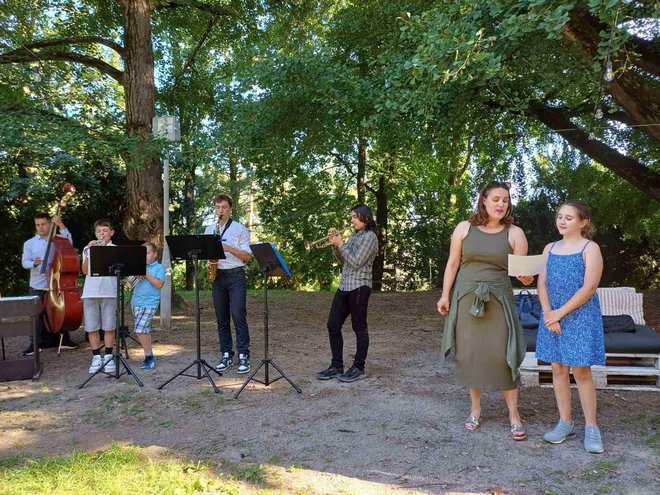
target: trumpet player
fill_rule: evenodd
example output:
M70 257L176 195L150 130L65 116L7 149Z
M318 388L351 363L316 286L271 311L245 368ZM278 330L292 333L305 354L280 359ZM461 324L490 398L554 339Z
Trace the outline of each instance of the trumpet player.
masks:
M214 199L214 207L218 222L207 227L205 233L220 235L226 258L218 261L216 276L212 283L212 293L216 316L220 347L220 359L215 369L222 372L232 366L234 353L230 323L233 318L236 337L236 349L238 353L237 373L242 374L250 372L250 341L246 305L247 291L245 267L251 258L250 241L250 234L247 228L231 218L233 203L233 199L227 194L217 194Z
M156 246L149 241L141 244L146 247L146 271L144 276L138 276L134 286L131 301L131 307L134 318L135 332L144 351L144 361L140 364L140 368L146 370L153 370L156 364L156 359L153 353L150 331L150 324L160 303L161 291L165 281L165 269L157 259L158 253Z
M367 321L367 311L372 285L372 266L378 251L378 241L376 233L376 225L370 208L362 203L351 208L351 223L354 231L345 244L341 234L335 229L329 229L328 236L335 256L342 266L340 285L334 296L327 324L331 353L331 362L328 368L316 374L318 380L328 380L336 377L340 382L352 382L366 377L365 365L369 344ZM355 333L357 347L352 366L348 370L344 371L342 326L349 314L351 315L352 328Z
M95 239L91 240L83 250L82 271L86 275L82 295L84 315L84 329L87 334L93 357L88 373L93 374L101 368L107 373L115 373L116 365L113 359L113 348L115 340L116 316L117 303L116 299L117 289L117 282L115 277L92 277L89 272L90 256L90 247L95 246L114 246L112 239L114 232L112 221L106 218L96 220L94 227ZM103 344L101 344L100 331L101 327L104 331ZM101 356L104 344L105 354Z

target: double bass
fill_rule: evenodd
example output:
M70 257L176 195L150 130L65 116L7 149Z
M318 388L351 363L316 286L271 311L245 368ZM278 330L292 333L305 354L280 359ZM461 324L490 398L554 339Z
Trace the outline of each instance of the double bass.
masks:
M57 226L52 222L45 255L41 270L44 275L48 271L49 289L44 302L45 323L46 330L50 333L59 333L65 330L74 331L81 325L83 313L83 306L78 279L80 260L76 250L67 239L56 235ZM55 207L54 215L59 215L61 210L75 193L75 187L71 184L65 183L63 188L64 194Z

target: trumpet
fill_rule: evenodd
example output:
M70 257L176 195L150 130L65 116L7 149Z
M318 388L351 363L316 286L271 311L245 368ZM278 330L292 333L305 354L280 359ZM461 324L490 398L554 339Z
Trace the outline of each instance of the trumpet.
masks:
M330 233L320 238L313 241L305 241L305 248L308 250L330 246L331 244L331 238L337 236L341 234L337 228L330 229Z
M125 280L125 282L130 289L130 290L134 290L137 284L141 281L143 277L133 276L128 276Z

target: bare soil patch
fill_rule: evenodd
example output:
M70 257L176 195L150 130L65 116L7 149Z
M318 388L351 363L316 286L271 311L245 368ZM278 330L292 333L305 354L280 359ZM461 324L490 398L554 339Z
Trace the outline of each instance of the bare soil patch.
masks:
M541 434L556 421L557 413L551 388L524 388L521 392L521 411L530 439L514 443L509 436L505 403L499 393L484 393L483 426L476 432L466 432L462 426L469 409L468 392L454 382L450 369L438 365L442 320L435 311L437 292L372 294L369 319L371 344L367 365L368 379L351 384L316 381L313 374L329 364L329 348L325 324L332 297L330 293L270 293L270 353L274 361L304 390L301 396L283 379L268 387L251 383L237 401L229 398L245 379L232 368L216 382L223 392L215 395L207 381L182 376L160 391L155 388L195 359L194 314L177 315L172 332L154 331L158 367L150 373L136 368L143 354L136 344L129 345L131 361L145 386L140 388L127 376L117 379L97 375L83 390L77 388L86 378L91 355L85 345L58 358L52 349L43 350L44 374L39 382L23 381L0 383L0 456L52 454L104 448L113 441L150 447L156 456L163 448L184 459L200 460L226 472L255 462L268 467L270 475L264 485L274 493L345 494L391 493L656 494L659 480L660 425L659 392L599 391L599 418L607 451L599 456L589 455L582 449L582 435L557 447L542 443ZM218 361L218 342L209 293L203 294L202 354L212 365ZM263 356L263 303L261 295L251 295L248 302L254 368ZM660 330L660 292L645 293L645 314L649 324ZM355 345L349 321L343 331L348 365ZM7 339L8 357L15 357L26 343ZM574 411L577 422L582 425L578 396L574 391ZM73 337L82 341L80 330ZM278 375L271 367L271 378Z

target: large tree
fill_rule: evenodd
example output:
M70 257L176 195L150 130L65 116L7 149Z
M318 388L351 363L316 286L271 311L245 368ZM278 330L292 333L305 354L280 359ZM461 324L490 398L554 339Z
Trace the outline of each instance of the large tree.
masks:
M123 88L125 125L126 134L137 142L137 149L123 158L129 165L126 176L124 230L129 238L162 241L162 200L163 196L160 164L157 154L147 145L155 112L156 84L154 72L155 65L152 38L152 20L155 12L167 12L173 9L194 9L216 19L223 18L231 21L219 24L226 29L252 25L262 2L246 2L236 1L211 3L192 0L170 1L136 0L94 1L61 0L57 2L39 1L26 2L10 0L3 5L5 16L0 57L0 64L27 64L57 62L80 64L96 69L102 74L113 79Z

